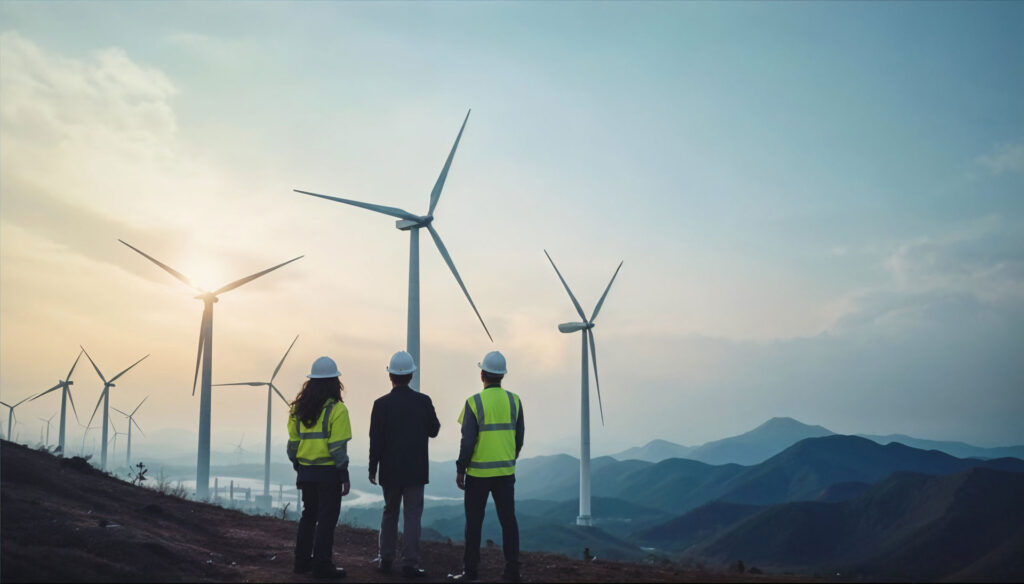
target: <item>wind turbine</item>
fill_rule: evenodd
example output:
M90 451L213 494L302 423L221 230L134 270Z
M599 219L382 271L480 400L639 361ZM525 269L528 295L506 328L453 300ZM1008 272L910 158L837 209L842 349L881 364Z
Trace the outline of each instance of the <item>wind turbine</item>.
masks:
M98 428L98 426L84 425L79 422L78 421L78 425L84 428L82 439L82 443L80 451L80 455L84 456L84 449L86 440L88 436L89 431ZM92 450L89 452L92 453Z
M193 397L199 373L200 362L202 362L202 375L198 440L196 496L200 499L206 499L209 495L211 399L212 355L213 304L218 301L218 295L231 291L257 278L304 257L300 256L225 285L211 292L194 285L188 277L120 239L119 241L149 260L183 283L199 292L195 298L203 301L204 307L201 323L199 342L192 393Z
M236 386L267 387L267 417L265 451L264 496L270 496L270 472L271 426L272 397L275 392L286 405L290 404L273 383L284 362L298 338L297 335L278 364L268 382L246 382L222 384L217 384L214 386Z
M410 232L409 279L408 297L407 348L417 367L410 385L412 389L419 391L422 366L420 362L420 305L419 282L419 230L425 227L429 232L440 254L445 261L477 316L489 339L493 342L492 338L436 229L432 225L433 215L462 134L469 116L468 112L451 150L430 195L429 207L427 215L419 216L398 208L368 203L294 189L299 193L356 206L397 218L396 229Z
M107 460L108 425L109 415L109 392L110 388L115 386L114 382L123 375L149 356L148 354L134 363L130 366L113 377L109 381L105 378L89 354L82 348L83 351L99 376L104 383L104 389L103 389L88 423L91 424L100 405L103 404L103 413L101 459L101 470L106 470Z
M132 428L133 424L137 429L145 435L138 423L134 420L134 416L148 398L148 394L130 414L122 411L116 408L112 408L116 411L127 418L128 425L126 459L126 466L130 469L132 466L130 460L132 432Z
M70 386L74 383L70 379L73 372L83 352L81 350L64 380L59 380L55 386L47 390L32 398L32 401L59 389L62 389L59 429L59 451L63 457L65 451L66 423L66 406L69 399L77 422L77 413L70 390Z
M48 447L49 446L50 434L51 422L53 418L57 415L57 411L48 418L38 418L46 424L46 432L44 445Z
M592 522L590 507L591 492L590 485L590 416L588 370L588 347L593 360L594 375L601 419L603 425L603 407L601 403L595 343L592 330L595 325L595 320L622 265L621 261L595 308L589 320L548 253L544 251L569 296L582 321L558 324L558 330L563 333L582 332L581 403L580 480L580 510L576 525L591 526Z
M118 436L127 435L125 432L121 432L117 430L112 420L109 420L110 426L114 431L111 441L113 443L112 450L112 457L116 456L116 450L117 440ZM130 470L130 463L128 467ZM104 449L105 452L105 446Z
M9 409L7 441L11 441L11 436L13 428L13 422L16 421L16 416L14 413L14 409L27 401L31 400L33 396L29 396L16 403L13 405L0 401L0 405L10 408Z
M239 443L235 446L234 453L237 456L236 460L236 464L241 465L241 455L249 452L241 446L244 441L244 432Z

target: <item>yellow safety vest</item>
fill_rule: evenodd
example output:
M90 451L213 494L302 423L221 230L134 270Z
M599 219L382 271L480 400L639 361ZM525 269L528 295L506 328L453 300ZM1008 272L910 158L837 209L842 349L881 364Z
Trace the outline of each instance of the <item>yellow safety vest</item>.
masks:
M307 466L332 466L336 463L330 453L345 449L345 444L351 439L352 435L347 407L343 403L329 398L325 403L316 422L310 427L296 419L293 407L288 420L289 440L289 452L294 452L298 463Z
M515 473L516 451L516 425L521 409L520 398L515 394L498 387L489 387L467 399L467 405L477 420L478 426L477 441L470 461L467 466L466 474L476 477L491 477L511 475ZM457 419L462 424L465 412L465 406Z

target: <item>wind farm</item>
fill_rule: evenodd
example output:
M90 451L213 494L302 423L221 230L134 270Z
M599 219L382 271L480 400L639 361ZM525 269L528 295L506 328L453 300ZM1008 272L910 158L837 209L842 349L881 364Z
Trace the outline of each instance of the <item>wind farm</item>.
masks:
M114 382L148 357L148 354L114 376L108 380L104 376L96 364L83 346L82 351L93 366L97 374L103 382L103 389L91 415L86 425L90 425L95 417L101 405L103 406L101 428L102 426L101 449L101 459L100 466L101 470L106 470L107 466L107 455L109 412L110 389L115 386Z

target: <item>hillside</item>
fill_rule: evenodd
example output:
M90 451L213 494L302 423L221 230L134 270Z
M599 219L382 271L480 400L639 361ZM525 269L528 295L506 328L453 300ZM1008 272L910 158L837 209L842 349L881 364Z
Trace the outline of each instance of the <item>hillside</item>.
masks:
M96 470L81 459L63 459L2 440L0 447L0 502L3 529L0 535L0 557L4 581L199 581L212 582L239 581L298 582L307 580L290 572L296 523L269 516L252 516L204 503L192 502L129 484ZM548 553L524 552L523 573L527 581L571 582L582 581L774 581L770 576L689 571L676 568L608 562L586 562ZM350 581L380 582L403 581L400 577L382 577L370 564L376 553L376 531L339 526L336 535L336 562L348 568ZM461 570L462 547L458 544L424 541L422 564L434 581L442 580L446 573ZM482 576L496 579L502 568L501 551L496 548L482 550ZM572 536L563 529L557 537Z

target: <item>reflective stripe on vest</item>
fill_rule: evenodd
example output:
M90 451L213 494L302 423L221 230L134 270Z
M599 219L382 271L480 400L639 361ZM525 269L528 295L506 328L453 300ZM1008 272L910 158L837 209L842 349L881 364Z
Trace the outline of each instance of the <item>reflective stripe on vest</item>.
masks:
M333 466L338 464L332 454L343 447L351 438L351 432L347 420L347 415L342 408L339 420L334 428L335 436L331 437L331 425L332 415L336 417L338 412L336 408L344 406L333 400L329 400L320 412L319 423L314 425L315 430L309 429L299 420L294 420L296 432L299 440L295 442L295 460L304 466ZM328 443L331 438L335 439Z
M467 475L480 477L505 476L515 474L515 431L519 413L518 396L499 387L491 387L467 399L467 406L476 418L478 429L477 441L471 459L467 465ZM502 412L504 399L507 399L508 414ZM505 396L498 396L499 391Z

